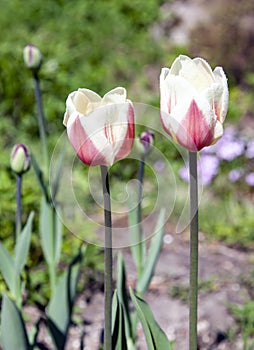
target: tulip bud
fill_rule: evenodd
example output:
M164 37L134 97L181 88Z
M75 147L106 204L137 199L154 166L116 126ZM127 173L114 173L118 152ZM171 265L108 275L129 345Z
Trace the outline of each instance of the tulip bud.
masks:
M22 144L18 144L14 146L12 150L10 161L11 168L16 174L21 175L28 171L30 166L30 158L28 150L26 146Z
M147 131L140 134L138 140L136 144L137 145L137 149L140 155L143 156L147 156L151 151L154 141L154 133L149 131Z
M35 71L40 69L42 62L42 56L40 50L35 46L30 44L26 46L23 51L23 58L24 62L28 69L35 70Z
M221 67L216 67L213 71L207 62L201 58L197 58L191 59L186 56L180 55L173 63L171 68L163 68L161 72L160 81L160 100L161 118L162 124L165 130L174 140L187 149L194 152L199 151L203 148L216 142L223 135L223 123L225 119L228 107L229 94L226 75Z

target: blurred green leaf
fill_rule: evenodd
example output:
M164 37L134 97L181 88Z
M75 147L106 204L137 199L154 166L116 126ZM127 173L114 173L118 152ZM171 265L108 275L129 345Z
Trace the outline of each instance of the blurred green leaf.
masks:
M135 206L135 202L132 197L132 199L130 204L130 208L134 208L129 210L128 221L130 233L131 241L131 251L138 273L142 270L144 257L145 255L146 246L144 241L143 240L143 236L142 227L141 223L138 222L138 206Z
M15 247L14 262L17 275L21 275L20 274L24 267L27 260L30 244L31 238L32 224L34 216L34 212L31 212L28 219L26 224L18 238Z
M135 295L131 288L130 290L130 294L135 308L138 314L138 316L142 324L144 332L146 338L147 348L149 350L171 350L171 345L165 334L156 321L148 304L142 299Z
M13 295L15 295L16 277L16 273L14 261L13 257L12 257L8 251L0 241L0 269L6 283L9 289Z
M115 350L128 350L125 330L126 328L124 324L125 323L123 313L122 306L119 300L117 291L114 293L112 307L113 308L112 313L112 324L113 328L112 335L112 348Z
M65 157L65 146L61 151L61 152L57 160L57 162L56 166L54 170L54 177L52 180L51 194L52 196L53 201L54 201L57 195L61 179L61 174Z
M117 276L117 293L119 301L122 307L125 329L126 336L128 339L132 338L132 332L130 314L129 306L128 301L128 297L126 287L126 274L124 261L121 253L120 251L118 255Z
M14 302L5 294L3 294L2 308L1 317L1 336L3 348L5 350L33 350L29 343L27 334L24 322L21 314Z
M56 265L58 262L60 257L62 237L62 224L56 212L54 207L47 203L43 196L41 201L40 216L40 235L42 246L43 252L48 265Z
M56 345L58 350L63 349L67 338L69 325L70 325L73 305L76 296L77 288L78 277L81 263L83 255L85 251L84 249L80 249L80 251L77 256L73 259L68 268L63 274L60 278L57 284L53 295L49 303L47 315L48 315L48 326L53 339Z
M138 279L136 287L137 291L140 295L143 295L147 289L149 285L154 272L155 266L157 262L160 252L162 244L164 229L165 209L161 209L157 222L153 238L152 238L149 250L144 266L141 277Z

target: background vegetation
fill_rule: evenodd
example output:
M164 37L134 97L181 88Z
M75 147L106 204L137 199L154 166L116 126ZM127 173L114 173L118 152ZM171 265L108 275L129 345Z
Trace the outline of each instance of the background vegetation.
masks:
M179 52L206 58L213 66L222 64L229 78L230 92L230 106L226 124L233 123L245 134L252 135L254 105L253 101L254 79L254 39L253 22L254 3L247 0L239 2L235 0L209 2L209 6L213 9L210 13L210 20L206 23L198 24L190 35L191 40L184 48L170 42L170 33L181 20L171 10L166 17L164 10L168 2L161 0L74 0L46 0L42 3L36 0L2 0L0 15L1 36L0 47L0 144L2 151L0 155L0 189L1 193L0 212L1 219L0 226L1 239L10 247L14 233L15 179L9 168L9 157L12 146L16 143L26 143L40 161L37 123L31 74L24 66L22 56L24 46L31 43L39 47L44 57L44 62L40 73L50 146L52 151L58 137L64 130L62 122L67 94L79 87L87 87L102 94L116 86L126 86L131 100L159 106L158 79L161 67L170 65ZM245 247L253 246L254 230L253 219L253 187L241 181L236 186L229 183L227 174L236 166L230 162L224 162L220 173L206 189L209 197L209 205L204 201L202 205L201 229L212 237L216 237L234 245ZM33 171L24 176L24 215L36 206L39 207L40 194ZM176 172L182 165L182 160L175 151L170 150L166 142L156 139L156 146L164 152L168 158L174 161ZM34 235L30 265L37 266L41 260L41 252L38 237ZM67 259L71 256L73 247L80 244L66 231L64 242L64 253ZM127 178L136 174L136 169L127 162L124 175ZM98 260L91 254L91 267L98 267L101 260L98 252ZM154 28L159 25L163 28L159 39L155 34ZM248 159L248 168L253 170L253 161ZM247 163L242 160L239 167L245 167ZM117 177L117 165L113 170L113 175Z

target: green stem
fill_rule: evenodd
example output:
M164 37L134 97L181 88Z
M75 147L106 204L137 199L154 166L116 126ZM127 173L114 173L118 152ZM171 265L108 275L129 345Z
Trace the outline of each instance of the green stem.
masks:
M190 183L190 279L189 312L189 350L197 350L197 320L198 298L198 190L197 167L197 152L189 152L189 161Z
M140 158L138 174L138 214L137 212L138 218L137 216L138 222L138 244L139 252L138 257L139 255L139 260L137 268L138 278L141 276L143 268L143 236L141 223L142 219L142 205L143 189L144 169L145 164L144 161L144 156L141 160Z
M40 88L40 84L39 77L37 72L34 72L33 75L34 79L35 93L35 98L37 106L38 112L37 117L38 115L38 121L40 138L42 146L42 150L44 159L44 164L46 167L46 169L48 169L49 163L48 156L48 152L46 136L45 127L45 119L43 110L42 97Z
M21 202L22 188L22 175L18 175L17 173L16 178L16 237L15 235L16 242L21 232L22 222L21 223L22 213L22 206Z
M112 337L111 333L112 323L112 229L111 210L110 191L109 187L108 170L106 166L101 166L101 175L103 191L104 203L104 213L105 235L105 240L104 244L105 248L104 257L104 316L104 324L105 322L104 331L104 350L112 350Z

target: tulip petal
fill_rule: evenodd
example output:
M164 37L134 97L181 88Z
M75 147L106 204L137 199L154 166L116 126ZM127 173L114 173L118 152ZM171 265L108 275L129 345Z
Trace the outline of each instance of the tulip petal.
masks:
M129 107L129 103L122 103L120 104L110 104L99 108L95 110L87 116L85 116L80 120L83 128L91 141L97 148L98 152L102 154L105 161L102 165L112 165L118 152L122 148L125 138L128 133L129 124L128 123ZM129 153L130 149L126 150L126 152ZM90 165L98 165L94 163Z
M161 94L161 101L162 105L161 106L164 112L171 113L177 104L185 105L187 109L191 101L196 94L195 90L186 80L181 77L172 75L169 74L164 81L162 79L160 88Z
M91 140L82 125L81 120L85 117L81 116L75 116L73 123L67 127L67 133L70 141L75 151L82 162L90 166L91 165L104 164L105 160L102 155Z
M220 67L216 67L213 73L214 73L215 78L216 82L217 82L222 85L223 89L223 91L220 104L218 106L220 117L219 119L221 123L223 123L226 117L227 112L228 108L229 98L229 94L227 80L226 76L222 68Z
M121 87L118 87L110 91L106 94L104 96L102 100L103 105L104 104L111 103L123 103L126 101L126 97L127 93L126 94L126 89Z
M170 74L180 76L187 80L195 89L199 92L209 87L215 80L211 69L208 63L204 60L200 58L190 59L188 56L180 55L174 62L170 71Z
M194 99L190 105L188 110L180 125L176 134L176 138L181 145L192 151L198 151L202 149L202 148L211 144L213 140L213 128L209 126L205 117L201 110L199 108Z
M133 146L134 140L134 133L135 129L134 122L134 109L132 104L129 100L128 119L128 125L124 139L124 141L119 149L115 155L115 160L119 160L125 158L130 152Z
M79 88L78 91L85 95L88 100L93 103L97 103L101 101L102 99L98 94L93 91L89 89L83 88Z

